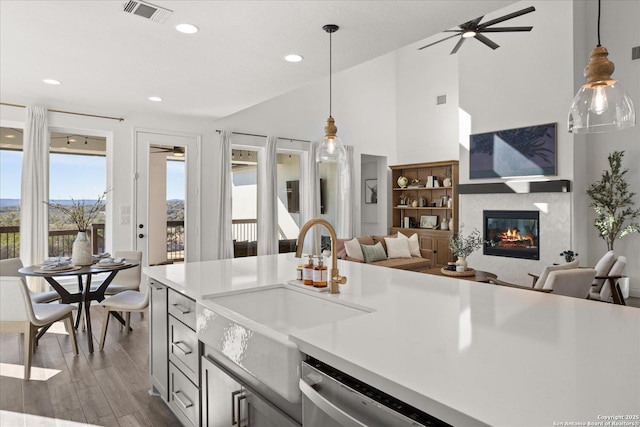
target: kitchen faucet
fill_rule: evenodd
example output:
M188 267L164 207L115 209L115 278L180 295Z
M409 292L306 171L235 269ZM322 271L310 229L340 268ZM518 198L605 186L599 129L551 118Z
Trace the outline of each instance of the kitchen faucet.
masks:
M305 223L300 230L297 243L296 257L301 259L304 239L309 229L316 225L322 225L329 231L331 242L331 252L332 262L331 266L332 270L331 276L329 294L339 294L339 284L346 284L347 278L339 275L339 272L337 266L337 247L336 249L337 238L335 230L330 223L323 219L319 218L314 218Z

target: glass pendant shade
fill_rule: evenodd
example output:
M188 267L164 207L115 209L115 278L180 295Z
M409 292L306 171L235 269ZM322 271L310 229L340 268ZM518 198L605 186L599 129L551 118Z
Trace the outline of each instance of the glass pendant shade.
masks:
M635 125L635 114L633 102L621 84L611 77L615 69L614 64L608 58L608 50L599 44L599 23L598 26L598 45L591 51L590 60L584 70L584 77L588 80L580 89L573 100L568 117L568 131L577 134L609 132L628 128Z
M574 99L569 112L568 121L568 132L579 134L588 133L596 133L620 130L635 126L635 111L631 99L620 83L615 80L605 80L586 84L581 87Z

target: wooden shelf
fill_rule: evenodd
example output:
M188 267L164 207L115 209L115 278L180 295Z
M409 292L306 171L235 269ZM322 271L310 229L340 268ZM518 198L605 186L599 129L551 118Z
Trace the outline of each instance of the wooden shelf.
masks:
M422 207L402 206L396 206L392 208L394 209L398 209L403 210L409 209L422 210L452 210L452 208L444 207Z
M393 190L396 191L400 191L419 190L449 190L453 188L454 187L448 186L450 187L439 186L441 187L430 187L406 188L394 187Z

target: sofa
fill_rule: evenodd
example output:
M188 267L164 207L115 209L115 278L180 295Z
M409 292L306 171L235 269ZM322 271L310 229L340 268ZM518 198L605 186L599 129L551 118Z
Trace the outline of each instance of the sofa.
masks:
M402 233L383 236L364 236L351 239L339 239L337 246L337 257L343 259L354 262L367 263L373 265L415 271L433 268L432 250L419 249L418 236L414 233L408 236Z

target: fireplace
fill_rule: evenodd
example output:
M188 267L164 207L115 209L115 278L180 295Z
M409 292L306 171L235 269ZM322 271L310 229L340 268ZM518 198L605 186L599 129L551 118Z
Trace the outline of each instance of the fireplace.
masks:
M490 255L539 260L539 211L509 211L501 210L497 211L491 210L484 210L483 214L484 234L485 244L483 252L486 255Z

